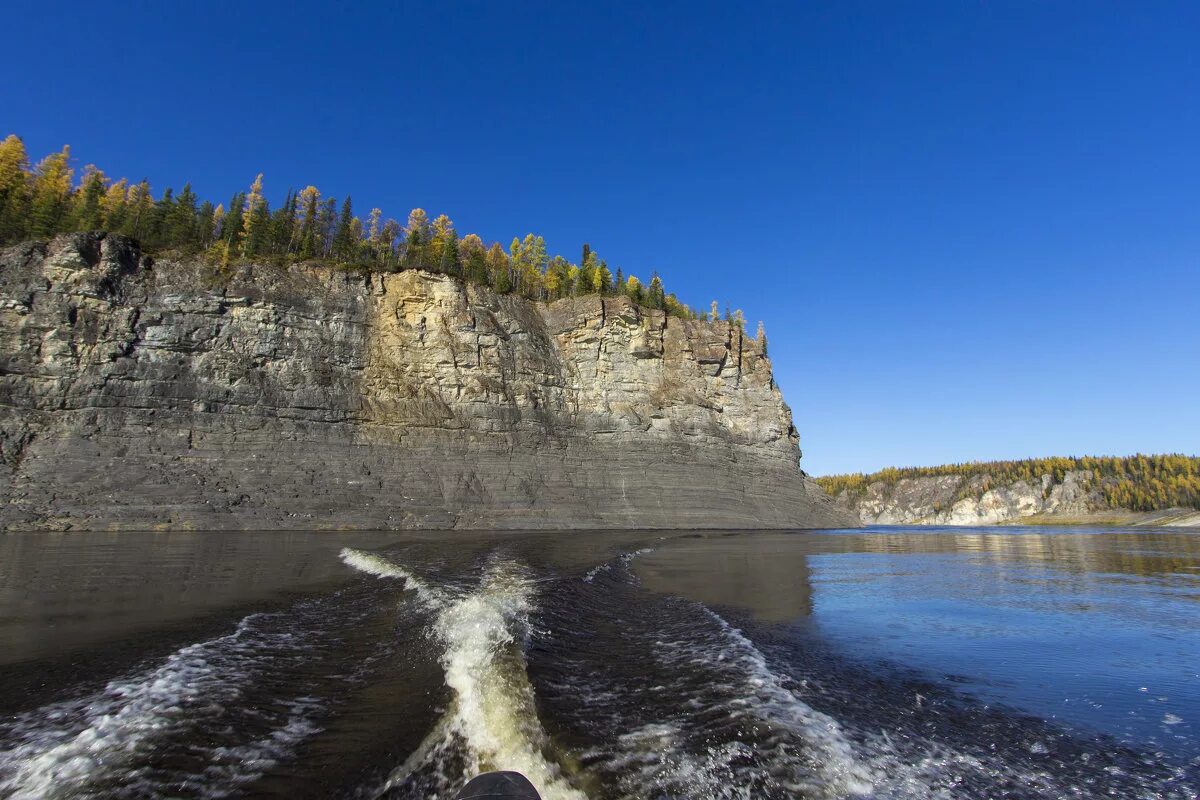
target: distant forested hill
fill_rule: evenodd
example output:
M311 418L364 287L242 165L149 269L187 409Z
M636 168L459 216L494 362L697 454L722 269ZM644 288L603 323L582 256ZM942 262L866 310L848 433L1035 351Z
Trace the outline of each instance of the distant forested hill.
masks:
M995 522L1042 515L1096 515L1107 510L1125 512L1157 512L1169 509L1200 509L1200 457L1179 454L1139 455L1124 457L1055 457L1008 461L962 463L927 467L888 468L872 474L857 473L819 477L816 482L842 503L856 510L864 522L905 522L967 524L974 521Z

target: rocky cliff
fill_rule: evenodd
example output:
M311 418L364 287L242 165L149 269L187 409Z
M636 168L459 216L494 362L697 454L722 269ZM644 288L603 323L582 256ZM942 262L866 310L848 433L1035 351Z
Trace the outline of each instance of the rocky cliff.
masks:
M1108 506L1090 470L1069 470L1058 480L1048 473L1031 480L1019 480L999 485L989 474L904 477L894 482L878 480L870 483L861 492L841 491L834 498L842 505L855 513L864 525L936 525L969 526L1018 523L1047 524L1059 523L1200 526L1200 512L1186 508L1172 508L1154 512L1137 512Z
M198 260L150 260L123 237L77 233L0 252L0 524L7 528L375 528L796 527L846 525L853 519L798 470L798 436L766 360L753 341L727 324L674 319L619 298L587 297L540 304L424 272L364 276L313 266L249 266L225 274Z

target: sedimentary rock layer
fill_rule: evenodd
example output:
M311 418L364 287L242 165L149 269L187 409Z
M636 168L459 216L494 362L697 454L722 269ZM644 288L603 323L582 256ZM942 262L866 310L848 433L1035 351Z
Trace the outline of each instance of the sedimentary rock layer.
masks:
M1186 508L1175 508L1154 512L1142 512L1110 507L1095 484L1091 470L1068 470L1058 481L1048 472L1031 481L1021 480L998 486L989 474L906 477L893 483L882 480L869 484L862 493L841 492L835 500L858 516L861 523L869 525L934 525L971 526L1019 523L1046 524L1058 523L1172 526L1200 526L1200 512Z
M727 324L678 320L618 298L587 297L539 304L424 272L366 276L312 266L248 266L225 274L198 260L149 260L123 237L79 233L0 252L0 524L8 528L412 528L810 527L848 524L852 518L800 472L797 432L758 344Z

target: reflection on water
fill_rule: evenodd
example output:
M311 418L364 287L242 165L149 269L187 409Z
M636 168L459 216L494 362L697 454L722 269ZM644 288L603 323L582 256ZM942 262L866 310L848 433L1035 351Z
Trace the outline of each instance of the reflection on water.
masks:
M646 587L749 613L758 623L788 623L794 635L817 636L859 659L881 661L916 669L988 698L1052 718L1096 728L1125 739L1186 748L1200 740L1200 534L1056 529L1032 531L882 528L853 533L797 535L788 533L710 534L680 539L635 562Z
M599 800L638 798L990 798L1135 797L1195 800L1200 782L1200 625L1200 534L1132 531L880 528L837 532L314 533L9 535L0 544L0 798L152 797L413 798L449 796L480 768L519 768L534 777L547 797Z
M808 561L814 542L807 537L772 532L749 535L700 534L672 540L669 545L636 559L635 570L647 588L670 594L678 594L705 604L746 609L764 622L804 622L812 613L812 581ZM836 540L842 537L821 537Z
M335 556L342 546L381 546L397 539L392 534L234 533L96 533L77 534L0 534L0 665L36 658L95 643L271 598L284 591L314 589L347 580Z

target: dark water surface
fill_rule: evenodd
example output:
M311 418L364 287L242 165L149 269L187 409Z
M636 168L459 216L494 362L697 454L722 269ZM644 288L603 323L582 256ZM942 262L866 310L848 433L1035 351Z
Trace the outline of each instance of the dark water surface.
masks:
M518 768L551 798L1194 798L1200 787L1200 534L1073 529L874 529L860 531L469 534L223 533L0 535L0 798L422 798L451 796L467 776L486 768Z

